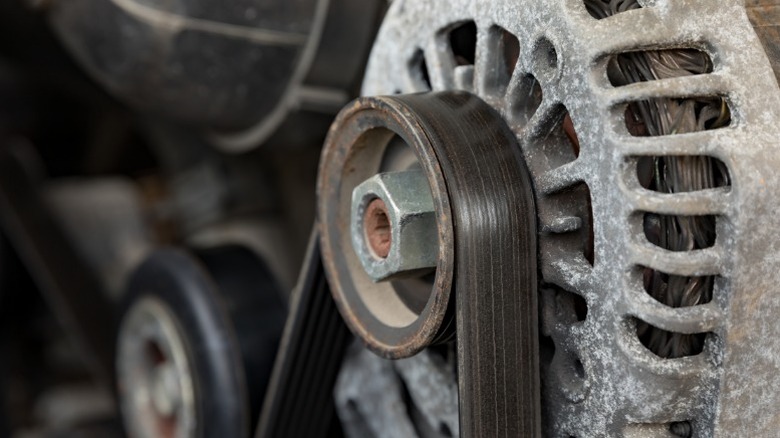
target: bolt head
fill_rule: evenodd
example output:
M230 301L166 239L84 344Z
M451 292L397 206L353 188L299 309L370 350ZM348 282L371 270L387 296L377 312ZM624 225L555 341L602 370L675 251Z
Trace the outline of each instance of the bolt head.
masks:
M376 282L425 274L435 268L438 257L438 236L433 199L426 177L420 169L411 171L380 173L367 180L354 189L352 196L351 225L352 244L365 270L371 279Z

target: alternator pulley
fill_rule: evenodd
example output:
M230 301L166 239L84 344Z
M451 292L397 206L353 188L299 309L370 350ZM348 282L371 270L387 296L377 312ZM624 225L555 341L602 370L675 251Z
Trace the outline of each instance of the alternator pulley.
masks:
M342 111L332 127L323 154L318 188L320 229L325 267L336 301L349 326L372 350L390 359L409 356L432 344L457 337L461 403L461 427L468 436L497 436L509 431L520 431L523 437L539 433L536 297L536 216L528 173L513 135L497 112L476 96L460 91L359 99ZM396 135L415 153L417 160L407 171L378 173ZM415 308L399 286L418 274L430 280L424 306ZM389 229L377 234L376 209L386 211ZM436 223L425 220L432 208ZM424 253L436 251L433 264ZM497 420L496 410L506 414ZM433 275L425 268L434 265ZM512 362L511 372L503 365ZM432 236L436 244L427 243Z

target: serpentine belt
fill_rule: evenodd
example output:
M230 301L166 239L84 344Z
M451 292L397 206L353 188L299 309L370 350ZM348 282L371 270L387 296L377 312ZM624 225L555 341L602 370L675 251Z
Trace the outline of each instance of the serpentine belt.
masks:
M302 438L341 435L340 428L335 412L333 392L338 372L351 336L336 308L323 273L318 240L315 232L311 240L298 284L293 294L291 307L263 406L255 438L297 437Z
M458 372L460 403L461 437L539 436L540 428L536 279L536 219L530 178L513 134L491 107L475 96L465 93L437 93L428 95L412 95L399 98L413 111L434 116L419 118L443 171L453 215L455 263L454 289L456 294Z

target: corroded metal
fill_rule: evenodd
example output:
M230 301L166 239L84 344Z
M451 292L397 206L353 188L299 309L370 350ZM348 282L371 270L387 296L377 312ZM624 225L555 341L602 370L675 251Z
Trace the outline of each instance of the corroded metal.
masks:
M758 39L743 1L667 0L639 1L643 7L598 20L589 13L582 0L527 1L397 1L392 4L370 59L362 94L367 95L458 89L474 92L499 111L514 131L533 178L539 217L543 393L546 433L552 436L631 436L696 435L751 436L772 434L779 420L776 407L780 401L780 326L774 323L780 313L780 299L772 290L777 281L778 224L776 187L780 186L777 119L780 114L780 95L766 46ZM724 97L733 119L728 127L691 133L641 137L632 135L624 117L629 104L650 98ZM611 57L622 53L685 47L705 52L713 62L712 73L636 83L618 87L610 83L607 71ZM729 186L679 193L661 193L644 188L637 179L640 157L708 156L723 162L730 176ZM643 232L643 215L714 216L716 239L709 248L673 252L654 245ZM715 278L711 302L677 309L657 301L644 290L642 274L644 268L674 276ZM702 353L670 360L658 357L642 344L636 331L639 321L673 333L705 335ZM473 20L476 40L473 59L455 54L449 32ZM569 131L561 127L569 116L578 143L572 148Z

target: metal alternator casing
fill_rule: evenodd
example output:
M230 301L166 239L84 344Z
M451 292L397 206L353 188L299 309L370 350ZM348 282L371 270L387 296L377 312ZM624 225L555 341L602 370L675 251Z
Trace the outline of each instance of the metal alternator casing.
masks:
M517 137L532 176L539 218L540 315L542 354L542 405L546 436L772 436L780 423L780 296L776 289L780 283L780 214L780 90L768 58L746 12L744 0L639 0L640 7L598 20L589 13L583 0L394 0L371 54L363 89L364 96L460 89L475 93L500 112ZM636 136L627 128L626 109L631 103L660 98L700 97L721 98L730 112L730 123L724 128L660 136ZM713 61L711 73L647 81L621 86L611 84L607 70L611 58L624 53L683 48L702 51ZM725 186L700 191L664 193L643 187L638 180L638 164L643 157L683 157L709 156L725 164L730 179ZM645 214L715 217L715 239L711 247L674 252L653 244L642 230ZM670 307L654 299L643 287L642 272L647 269L680 277L713 276L712 301L691 307ZM642 323L670 333L704 336L703 351L683 357L662 358L643 345L636 330ZM476 37L472 60L457 51L453 31L470 25ZM570 118L579 143L573 152L560 125ZM588 238L592 239L592 255L582 251ZM517 41L516 54L506 41Z

